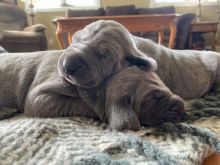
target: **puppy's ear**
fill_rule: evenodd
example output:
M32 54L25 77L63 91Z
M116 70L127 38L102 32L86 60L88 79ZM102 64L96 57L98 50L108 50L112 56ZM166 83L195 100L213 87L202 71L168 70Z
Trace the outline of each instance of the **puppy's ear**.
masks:
M142 69L142 70L149 71L156 71L157 69L157 65L156 61L152 58L149 57L137 49L138 50L133 50L132 52L127 55L127 60L131 65L135 65Z
M113 130L123 130L127 129L134 130L139 130L141 126L137 115L132 108L130 104L130 102L128 98L126 97L122 99L121 99L119 103L114 105L110 105L108 109L108 118L109 128Z

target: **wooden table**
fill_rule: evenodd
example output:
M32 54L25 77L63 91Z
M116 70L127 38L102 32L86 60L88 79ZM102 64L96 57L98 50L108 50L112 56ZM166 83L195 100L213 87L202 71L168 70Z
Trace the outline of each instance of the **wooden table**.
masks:
M57 24L56 36L59 42L61 48L65 48L64 40L63 39L62 34L63 32L67 32L69 37L68 38L68 44L70 44L72 40L71 38L74 33L79 30L84 28L87 25L95 21L100 20L114 20L120 23L126 27L130 32L150 31L154 31L158 32L158 43L162 43L164 38L163 35L163 31L166 27L170 29L169 48L173 48L176 35L176 27L175 18L179 15L175 14L157 14L153 15L135 15L113 16L102 16L80 17L62 18L58 18L52 21Z
M204 33L211 32L212 34L212 49L214 52L216 43L216 38L217 28L218 22L198 22L196 23L192 23L191 26L190 41L190 48L192 48L193 40L192 33L197 32Z

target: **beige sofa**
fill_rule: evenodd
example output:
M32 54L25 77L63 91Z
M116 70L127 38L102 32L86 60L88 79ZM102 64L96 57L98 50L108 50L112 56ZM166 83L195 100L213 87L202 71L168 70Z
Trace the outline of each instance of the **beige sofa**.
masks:
M0 46L4 47L8 52L29 52L42 50L46 50L47 48L47 42L45 34L45 30L46 28L45 26L41 24L37 24L30 26L28 26L26 13L25 14L24 10L16 6L3 3L0 3Z

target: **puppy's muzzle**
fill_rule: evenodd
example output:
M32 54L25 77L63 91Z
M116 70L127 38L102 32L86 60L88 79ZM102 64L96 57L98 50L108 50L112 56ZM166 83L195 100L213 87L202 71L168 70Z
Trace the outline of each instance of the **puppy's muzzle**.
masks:
M160 91L150 93L150 97L149 95L142 101L140 111L140 117L139 117L141 125L154 126L161 124L165 122L180 122L185 116L186 115L185 110L184 101L178 96L162 90Z
M87 67L83 61L82 61L80 57L74 56L73 56L70 55L66 57L63 61L63 68L66 75L74 76L87 69Z

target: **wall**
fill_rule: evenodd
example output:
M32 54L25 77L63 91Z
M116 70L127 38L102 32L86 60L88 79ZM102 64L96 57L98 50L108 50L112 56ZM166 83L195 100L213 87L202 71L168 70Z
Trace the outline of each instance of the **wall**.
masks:
M220 13L217 13L217 11L220 11L219 6L215 5L217 6L203 6L201 10L202 10L202 14L201 12L202 17L201 20L204 21L218 21L219 19ZM184 13L191 12L195 13L197 10L197 8L195 7L176 7L177 14L178 13Z
M35 23L41 23L48 27L46 33L48 41L48 48L51 49L59 49L59 46L57 40L55 36L56 27L52 22L53 19L57 17L63 17L65 14L64 10L63 12L43 12L37 13L37 15L35 19ZM132 4L136 5L138 7L149 7L149 4L150 0L101 0L101 5L102 7L111 6L115 6ZM207 7L202 7L202 20L207 21L219 21L219 18L220 14L219 14L215 11L219 10L219 6L205 6ZM184 13L191 12L195 13L196 11L196 7L176 7L177 14L178 13ZM208 42L210 42L211 38L209 34L207 34ZM23 3L20 1L19 0L19 5L22 7L24 7ZM218 40L220 40L220 34L218 37Z
M57 40L55 34L56 30L56 26L57 25L53 24L53 19L60 17L64 17L65 16L65 12L40 12L42 13L38 13L35 20L36 23L40 23L44 24L47 28L46 33L48 44L48 49L58 49L60 48Z

